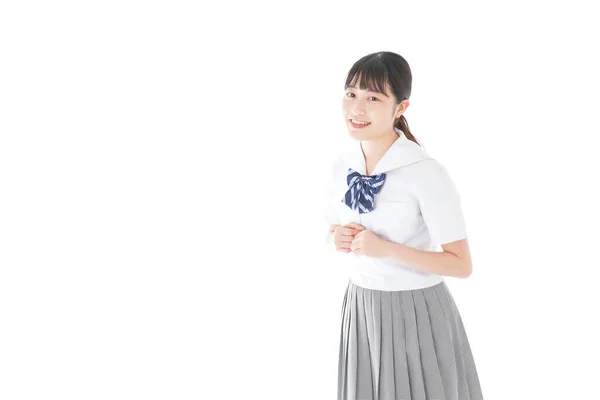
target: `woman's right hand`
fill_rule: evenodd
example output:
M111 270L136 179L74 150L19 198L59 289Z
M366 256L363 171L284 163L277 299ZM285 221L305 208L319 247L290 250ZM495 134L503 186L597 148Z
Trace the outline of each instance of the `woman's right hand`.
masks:
M333 232L333 242L335 246L336 251L339 251L347 253L351 252L351 245L355 235L359 232L365 229L363 226L357 223L350 223L345 225L337 225Z

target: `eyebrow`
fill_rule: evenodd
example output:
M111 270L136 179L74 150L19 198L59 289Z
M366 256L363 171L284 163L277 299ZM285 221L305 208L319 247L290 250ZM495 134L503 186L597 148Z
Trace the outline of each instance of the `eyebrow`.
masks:
M389 98L389 96L388 96L382 92L372 91L370 90L366 90L373 93L377 93ZM347 88L357 89L359 89L352 85Z

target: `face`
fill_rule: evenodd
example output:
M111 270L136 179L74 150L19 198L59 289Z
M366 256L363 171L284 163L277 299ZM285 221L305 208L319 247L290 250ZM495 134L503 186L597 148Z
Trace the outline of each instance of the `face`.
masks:
M405 100L396 106L396 100L391 91L388 83L386 83L386 94L360 89L360 82L356 82L355 87L348 87L345 92L342 104L344 118L351 137L356 140L363 141L376 139L390 135L397 135L394 129L394 125L395 119L399 118L408 106L410 101ZM351 121L367 122L368 125L355 126Z

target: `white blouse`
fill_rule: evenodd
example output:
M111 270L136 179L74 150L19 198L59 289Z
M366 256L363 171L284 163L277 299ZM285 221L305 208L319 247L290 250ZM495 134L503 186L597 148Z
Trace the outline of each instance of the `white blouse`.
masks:
M343 225L353 222L359 223L383 239L426 251L441 251L440 245L466 238L466 229L459 194L445 167L428 155L422 147L407 138L401 130L395 129L399 136L377 164L370 176L386 172L385 182L374 201L374 210L359 215L358 209L351 209L342 201L348 188L346 179L349 167L366 176L365 159L358 141L333 162L331 179L329 184L325 217L329 223ZM365 288L388 291L407 290L428 287L439 283L444 279L441 275L425 272L390 258L377 258L349 253L338 252L347 262L350 280L357 285Z

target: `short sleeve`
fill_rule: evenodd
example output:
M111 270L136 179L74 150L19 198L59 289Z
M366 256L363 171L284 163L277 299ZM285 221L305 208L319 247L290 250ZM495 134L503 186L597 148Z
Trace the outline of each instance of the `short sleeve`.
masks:
M331 165L331 168L325 181L324 194L324 219L330 224L340 224L339 208L339 204L341 201L341 197L337 196L338 192L339 191L335 190L337 181L339 177L339 160L335 160Z
M434 244L440 245L463 239L467 237L466 226L462 209L460 195L445 167L435 160L427 161L424 175L419 179L418 188L416 192L422 216L431 238Z

